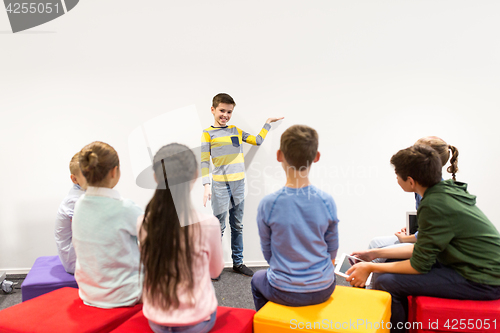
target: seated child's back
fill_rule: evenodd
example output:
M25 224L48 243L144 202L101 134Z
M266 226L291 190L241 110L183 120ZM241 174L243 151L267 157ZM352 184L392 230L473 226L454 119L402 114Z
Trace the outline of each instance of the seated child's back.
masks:
M265 197L259 205L257 219L263 254L270 266L266 273L258 272L252 280L252 290L257 311L269 300L281 304L292 306L302 306L322 303L329 298L335 287L334 261L338 248L338 224L336 206L332 197L311 184L308 177L311 165L319 160L317 131L307 126L296 125L286 129L281 138L281 144L277 157L286 173L287 181L284 187L278 191Z
M81 169L89 184L86 194L76 203L73 221L73 242L77 256L75 277L78 284L80 297L86 304L98 307L107 308L135 305L140 299L142 287L139 278L139 265L140 257L137 240L136 222L138 217L143 213L142 209L129 200L121 198L118 192L112 188L117 184L120 176L118 155L112 147L102 142L94 142L83 148L80 154L80 163Z
M334 277L334 267L332 261L335 257L338 248L337 219L336 208L333 198L328 194L311 185L301 188L291 188L286 186L274 193L267 196L261 201L258 211L258 223L264 257L269 263L268 279L272 286L285 291L296 292L306 292L317 291L327 288L332 284Z
M208 332L215 324L217 301L211 279L219 276L224 266L219 223L215 216L207 216L197 213L192 207L190 192L193 185L198 176L197 162L194 153L186 146L174 142L161 148L155 155L153 161L153 169L158 186L153 197L146 207L145 217L138 219L138 231L140 240L141 260L144 274L143 305L144 316L148 319L153 332Z

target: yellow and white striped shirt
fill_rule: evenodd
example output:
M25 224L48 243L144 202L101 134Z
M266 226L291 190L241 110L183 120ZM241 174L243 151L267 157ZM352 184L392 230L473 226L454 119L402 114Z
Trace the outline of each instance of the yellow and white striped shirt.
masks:
M261 145L271 127L267 122L257 136L250 135L233 125L222 127L215 127L211 126L203 131L201 139L201 163L202 181L203 185L210 184L210 173L209 169L211 156L214 167L212 174L213 181L224 182L241 180L245 178L244 155L243 157L242 141L254 145Z

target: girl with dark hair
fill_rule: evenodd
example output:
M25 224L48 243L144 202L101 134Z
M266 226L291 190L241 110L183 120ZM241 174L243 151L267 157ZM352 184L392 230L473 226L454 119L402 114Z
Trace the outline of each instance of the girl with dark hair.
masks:
M476 205L476 196L471 194L467 190L468 185L451 179L442 181L442 163L436 150L426 145L416 145L399 151L389 160L395 169L398 183L403 191L418 193L422 198L417 214L419 225L419 235L409 259L395 262L385 263L361 262L354 265L346 273L352 286L362 287L370 273L379 273L373 284L373 289L388 291L392 298L391 317L391 332L406 332L408 316L408 296L424 296L465 300L500 300L500 234L488 218ZM431 325L425 322L419 326L426 332Z
M154 173L158 186L151 201L147 205L144 217L139 217L137 226L140 240L141 262L144 269L143 312L154 332L208 332L214 325L216 316L217 302L211 279L219 276L224 266L219 223L215 216L205 216L195 211L191 206L190 192L198 173L196 158L190 149L182 144L173 143L161 148L154 157L153 165Z
M143 210L130 200L121 198L120 194L114 189L120 178L119 158L117 152L108 144L101 142L93 142L83 148L79 154L79 162L80 168L88 184L87 192L79 198L75 206L73 221L73 236L72 240L77 259L75 273L75 278L79 286L79 294L82 300L88 305L104 308L109 308L134 305L139 302L142 290L139 277L139 252L137 240L136 222L138 217L143 214Z

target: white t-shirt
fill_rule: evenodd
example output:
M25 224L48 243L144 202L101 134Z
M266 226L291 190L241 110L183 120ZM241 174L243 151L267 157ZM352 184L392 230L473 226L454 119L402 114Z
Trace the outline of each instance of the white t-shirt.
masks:
M79 295L85 304L103 308L110 308L135 305L140 299L142 290L142 284L139 279L139 267L140 257L137 240L136 220L144 211L129 199L122 199L117 191L112 189L99 187L88 187L86 193L76 202L73 220L73 243L77 257L75 277L79 287Z

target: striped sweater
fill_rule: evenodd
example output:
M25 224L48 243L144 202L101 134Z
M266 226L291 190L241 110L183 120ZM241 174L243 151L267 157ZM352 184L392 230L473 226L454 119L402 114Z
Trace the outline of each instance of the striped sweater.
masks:
M211 126L203 131L201 139L201 159L202 181L203 185L210 184L210 173L209 169L211 156L214 167L212 174L213 181L224 182L241 180L245 178L245 172L242 141L254 145L261 145L271 127L267 122L257 136L250 135L233 125L222 127L215 127Z

